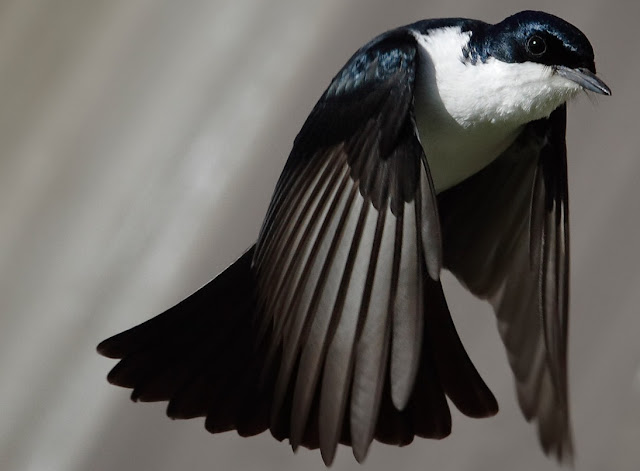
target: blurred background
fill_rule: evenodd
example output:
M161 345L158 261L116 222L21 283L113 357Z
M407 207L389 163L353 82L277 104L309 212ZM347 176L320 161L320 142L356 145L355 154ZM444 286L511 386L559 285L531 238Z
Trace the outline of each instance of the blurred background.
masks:
M612 98L579 98L569 106L568 130L572 233L572 309L570 339L570 384L578 470L640 470L640 220L640 170L638 4L624 0L509 1L325 0L92 0L0 0L0 470L265 470L324 469L319 453L302 450L297 455L267 434L245 440L232 433L213 436L204 431L202 419L174 423L163 415L166 404L132 404L126 390L108 385L104 377L115 362L96 355L97 342L165 310L207 282L255 240L273 188L298 129L333 75L358 47L382 31L423 18L461 16L496 22L521 9L542 9L561 16L581 28L594 44L599 74L613 89ZM418 439L403 450L374 443L364 467L357 465L349 450L341 446L333 470L550 470L558 467L541 453L534 428L524 421L515 400L512 377L488 306L467 295L448 277L446 287L460 335L479 371L498 398L502 411L492 419L476 420L454 413L452 436L440 442Z

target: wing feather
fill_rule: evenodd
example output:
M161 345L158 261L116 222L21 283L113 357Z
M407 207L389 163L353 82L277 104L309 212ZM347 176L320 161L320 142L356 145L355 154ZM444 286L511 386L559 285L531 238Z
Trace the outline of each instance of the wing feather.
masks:
M424 308L423 285L425 275L422 271L421 243L420 236L413 228L421 227L421 209L418 198L415 203L407 205L399 235L401 249L399 254L398 269L394 283L395 291L391 306L393 315L393 329L391 355L391 392L393 405L399 410L404 410L412 392L415 379L419 364L423 329L423 312Z
M391 298L388 303L376 304L369 304L367 311L360 313L366 316L356 350L350 419L351 435L354 456L360 463L364 460L371 442L374 436L383 388L385 384L385 376L387 368L391 326L391 321L389 313L392 309ZM374 278L372 289L389 291L390 286L382 286L383 277Z
M537 421L541 443L545 452L555 454L560 461L572 459L573 450L568 406L567 359L569 248L567 172L565 135L567 106L563 105L553 112L550 117L527 125L518 140L498 159L482 171L439 196L444 244L444 264L475 294L490 301L495 308L499 327L516 381L519 402L526 419Z
M282 282L285 287L282 291L280 298L274 300L276 308L272 311L281 315L280 319L276 319L274 333L271 340L271 345L267 358L271 359L280 346L282 339L283 356L276 384L272 413L273 421L279 413L291 380L291 371L298 358L299 346L304 336L304 332L313 316L313 311L317 306L312 302L316 296L312 293L321 291L329 272L322 267L330 265L330 258L327 257L331 244L326 237L331 227L335 231L335 224L339 224L343 218L334 218L339 199L336 195L338 188L337 181L341 172L344 174L342 180L345 185L347 180L344 167L337 165L333 170L333 176L310 219L307 224L300 226L301 235L299 245L302 255L295 265L283 267L284 275ZM300 276L289 276L297 266ZM335 197L327 209L326 204L331 194ZM281 306L277 305L280 299L285 299L286 303ZM282 259L287 255L282 254Z
M339 239L335 238L330 251L330 255L326 258L321 277L322 283L316 284L310 306L313 310L308 317L309 331L301 343L301 354L293 401L291 445L294 449L299 445L302 439L309 411L315 392L326 351L328 341L336 327L332 325L342 312L346 295L349 289L362 291L362 285L357 279L366 268L366 249L372 242L375 219L375 212L370 210L370 203L361 197L356 200L355 208L360 208L353 213L355 225L349 234L351 240L339 245ZM337 248L339 252L334 264L334 255Z
M205 288L157 319L100 344L103 353L122 359L109 378L115 383L134 388L133 397L143 400L170 400L167 413L178 418L206 415L205 427L212 433L235 429L242 435L254 435L268 428L277 439L289 438L292 447L320 447L325 464L333 461L338 443L350 444L357 461L363 461L373 439L404 446L416 436L442 438L451 431L451 417L445 394L467 415L488 416L497 410L495 399L475 370L454 329L439 279L444 259L438 202L414 118L414 88L419 59L413 30L401 28L378 37L355 54L333 80L303 125L279 180L255 247ZM556 246L544 245L540 254L558 253ZM178 320L181 314L189 315L183 327ZM207 303L216 305L213 314L208 311ZM556 270L547 260L545 270Z

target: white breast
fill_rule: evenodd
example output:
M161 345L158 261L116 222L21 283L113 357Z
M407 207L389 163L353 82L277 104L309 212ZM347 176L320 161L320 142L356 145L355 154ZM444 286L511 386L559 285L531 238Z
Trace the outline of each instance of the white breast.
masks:
M462 33L459 27L450 27L431 31L428 35L416 34L420 52L415 94L416 120L421 141L425 150L437 192L442 191L460 182L482 169L500 155L516 138L526 123L548 116L556 108L580 90L578 85L555 74L551 67L530 62L522 63L505 63L490 57L486 62L477 61L476 65L464 60L462 53L472 33Z

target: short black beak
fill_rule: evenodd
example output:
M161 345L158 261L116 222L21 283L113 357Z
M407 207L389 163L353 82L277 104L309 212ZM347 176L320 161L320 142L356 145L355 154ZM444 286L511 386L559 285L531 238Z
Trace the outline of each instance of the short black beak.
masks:
M563 66L556 66L555 69L558 74L576 83L585 89L600 94L611 96L611 90L605 83L592 72L585 68L579 68L573 69Z

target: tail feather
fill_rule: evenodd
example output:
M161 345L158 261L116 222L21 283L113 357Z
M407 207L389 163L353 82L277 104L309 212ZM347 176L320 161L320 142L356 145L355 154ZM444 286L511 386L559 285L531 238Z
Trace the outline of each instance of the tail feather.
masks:
M273 436L280 441L290 438L292 407L295 381L290 382L279 413L272 417L271 408L283 347L276 348L272 361L266 362L273 320L265 335L260 335L252 262L254 251L252 247L220 275L191 296L153 319L103 341L98 347L99 354L120 360L107 377L113 384L133 389L132 399L143 401L169 401L166 414L172 418L184 419L205 416L205 427L212 434L236 429L241 436L252 436L270 429ZM386 376L373 437L380 442L401 446L411 443L415 436L438 439L446 437L451 432L451 417L445 394L467 415L478 417L493 415L498 409L495 400L469 360L451 321L440 283L429 279L424 292L426 306L423 341L414 388L404 410L398 410L392 401L391 374ZM320 387L316 390L300 445L313 449L319 448ZM339 443L351 446L350 401L348 397ZM299 357L292 370L302 374Z
M219 276L192 295L153 319L99 343L98 352L106 357L121 359L108 375L108 380L113 384L133 389L132 399L148 402L169 400L167 414L173 418L209 417L206 423L207 429L217 432L241 427L245 434L259 434L267 428L266 420L256 425L257 415L250 417L240 411L250 398L246 397L250 390L257 396L256 388L251 386L255 381L251 374L258 369L252 362L258 358L253 338L254 282L251 269L253 246ZM238 417L245 419L240 424Z

